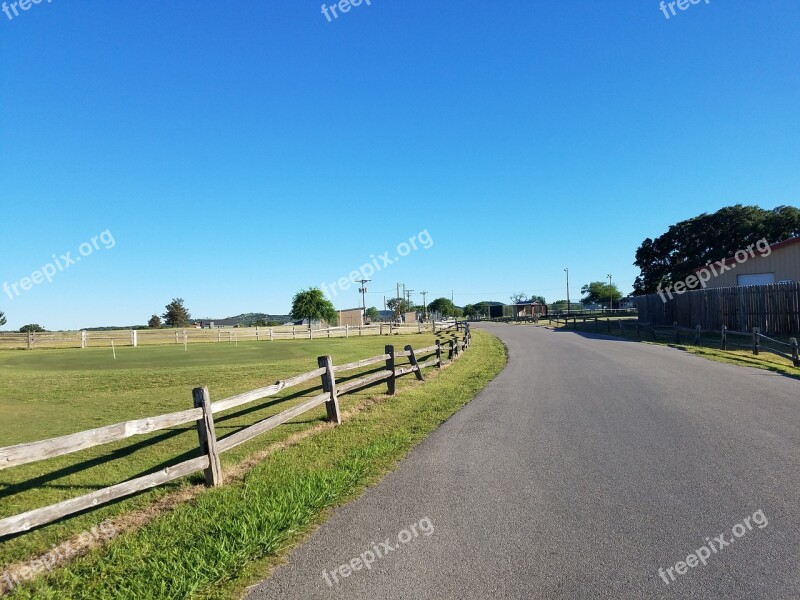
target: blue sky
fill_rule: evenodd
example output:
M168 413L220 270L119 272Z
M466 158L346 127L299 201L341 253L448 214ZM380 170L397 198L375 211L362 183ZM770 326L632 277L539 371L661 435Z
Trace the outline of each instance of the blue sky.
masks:
M759 3L704 1L666 20L655 0L547 2L452 2L371 0L328 23L317 0L217 2L89 2L55 0L34 5L10 20L0 11L0 200L2 204L0 283L16 283L41 267L108 229L115 241L19 295L0 293L8 330L34 321L50 329L143 323L173 297L183 297L194 317L222 317L250 311L286 313L297 289L336 280L425 229L434 241L375 274L367 304L380 306L399 281L431 298L454 293L457 305L487 299L506 301L513 290L544 295L550 302L566 296L563 268L569 267L572 298L584 284L611 274L626 294L638 271L632 264L637 246L679 220L732 204L797 205L800 197L800 90L798 75L800 4L787 0ZM354 288L334 298L339 309L361 304Z

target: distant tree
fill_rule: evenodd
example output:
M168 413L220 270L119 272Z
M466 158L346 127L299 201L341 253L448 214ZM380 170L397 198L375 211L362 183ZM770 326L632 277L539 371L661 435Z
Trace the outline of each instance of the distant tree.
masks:
M162 324L161 318L157 315L153 314L149 320L148 323L148 327L152 329L157 329L161 328Z
M1 310L0 312L0 326L1 326L5 325L7 321L5 316L3 312Z
M512 304L516 304L524 302L528 300L528 295L523 292L515 292L510 297Z
M328 300L320 289L314 287L297 292L293 297L291 313L292 318L298 320L308 319L309 329L311 328L312 321L317 320L325 321L332 325L338 323L338 314L333 304Z
M380 317L380 314L377 308L373 306L366 309L365 313L365 317L368 322L378 321Z
M580 301L584 304L604 304L605 302L618 303L623 296L615 284L610 285L601 281L595 281L582 287L580 292L586 296Z
M445 317L451 317L456 315L456 309L451 299L441 297L432 301L427 307L429 312L434 313L439 313Z
M265 326L270 327L275 327L280 326L284 324L279 321L272 320L268 320L267 322L266 320Z
M37 324L29 324L21 327L19 330L20 333L37 333L47 331L43 327Z
M531 297L531 301L537 301L542 304L545 305L546 303L546 301L544 297L543 296L539 296L535 295Z
M472 318L477 317L479 313L477 305L471 304L467 304L462 308L464 316L468 318Z
M164 320L164 324L168 327L175 328L183 328L189 326L191 317L184 305L184 300L181 298L173 298L172 302L165 306L166 311L162 316Z
M667 287L686 278L698 267L733 256L739 250L743 250L762 239L772 244L800 235L800 207L782 206L768 211L757 206L744 206L740 204L723 208L712 214L705 213L672 225L666 232L654 239L648 238L643 241L636 252L634 264L641 270L633 285L635 295L655 293L658 287Z
M387 301L387 306L393 313L393 317L395 321L399 320L401 315L405 313L410 311L412 306L409 302L402 298L393 298Z

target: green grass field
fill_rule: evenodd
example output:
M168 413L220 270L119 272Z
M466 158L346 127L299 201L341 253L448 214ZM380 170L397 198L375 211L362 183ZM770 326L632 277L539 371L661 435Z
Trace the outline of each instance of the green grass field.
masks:
M316 368L318 355L331 354L334 365L382 353L387 342L401 349L406 343L418 347L434 344L434 335L414 335L304 341L287 341L208 344L196 344L184 352L183 345L118 348L115 361L109 349L9 351L0 353L0 429L3 446L50 438L122 421L192 408L191 389L197 386L208 385L213 401ZM4 517L87 493L198 455L197 435L193 423L50 460L0 471L0 516ZM112 515L150 501L151 497L187 483L178 481L137 497L41 529L0 544L0 564L23 558L64 538L68 533L82 530L106 516ZM320 390L316 381L278 395L222 414L216 419L219 438L300 402L299 394ZM223 466L234 464L252 452L290 434L311 427L325 417L322 407L223 455ZM345 405L373 390L344 397Z
M125 420L190 408L192 387L208 385L213 401L316 368L316 356L329 353L337 364L382 353L384 344L429 346L437 339L432 334L304 341L284 341L194 345L185 353L182 346L121 348L115 361L107 349L0 352L0 410L4 445L44 439ZM410 378L399 380L399 397L406 395L420 403L414 415L400 417L393 413L410 409L392 400L355 417L369 419L376 435L393 437L392 427L412 428L402 435L402 443L390 441L374 465L360 462L357 475L338 468L337 457L304 457L291 468L308 469L310 463L331 463L317 474L326 491L313 502L285 507L292 517L276 512L269 520L274 539L286 540L319 516L320 511L348 496L376 476L489 381L505 364L501 343L480 332L465 358L420 387ZM86 493L198 455L196 430L189 424L51 460L0 471L0 516L7 516ZM0 565L26 560L75 534L128 511L146 506L161 496L201 481L200 474L0 542ZM315 384L224 413L216 421L220 438L289 407L319 388ZM254 453L324 421L324 406L223 455L223 472ZM234 590L251 559L274 556L278 549L255 541L252 549L236 559L235 575L225 561L216 566L219 576L202 575L203 585L184 572L189 588L227 581ZM347 424L308 439L311 449L319 447L316 440L338 435L345 455L353 444L369 443L369 438L349 437L342 433L353 425ZM341 398L343 411L385 391L382 385ZM219 490L205 491L184 510L190 510L201 498L240 493L234 490L243 483L232 482ZM256 469L269 469L297 450L293 448L275 454ZM83 580L87 597L108 597ZM144 533L126 533L109 551L121 543ZM132 565L117 564L118 573L125 573ZM201 536L198 543L214 545L214 540ZM145 597L177 597L181 594L153 594ZM176 535L175 544L195 543ZM143 528L158 527L166 516ZM24 588L15 592L26 598Z

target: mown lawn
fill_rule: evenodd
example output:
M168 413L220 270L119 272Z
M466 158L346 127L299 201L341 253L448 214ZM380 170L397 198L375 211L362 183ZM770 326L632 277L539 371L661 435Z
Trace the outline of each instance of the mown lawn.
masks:
M506 363L501 342L486 333L475 332L472 346L459 362L420 385L408 377L400 380L397 396L368 406L339 427L322 432L274 454L256 466L245 477L214 490L209 490L72 564L15 591L13 597L169 598L233 596L324 514L325 509L352 497L387 470L423 437L475 395ZM382 353L384 343L430 345L435 339L431 334L376 338L251 343L225 349L208 344L205 357L198 345L192 358L172 347L149 348L158 367L143 357L118 355L118 361L129 359L124 368L109 368L103 354L83 359L98 363L91 370L72 352L44 351L36 368L18 353L0 356L0 369L16 360L17 385L49 373L49 385L64 392L73 389L63 381L70 378L76 389L67 402L84 410L69 410L51 396L25 389L12 406L26 399L40 416L52 410L70 423L15 416L17 427L27 427L26 435L14 430L17 442L67 433L86 427L96 407L105 419L90 426L189 407L191 387L209 384L213 399L255 387L316 367L316 355L330 353L337 363ZM8 500L14 498L26 508L68 497L130 477L165 463L165 457L196 453L196 434L191 426L170 431L171 436L146 445L137 437L137 452L100 450L77 454L55 479L47 475L56 461L46 463L34 486L7 481L28 466L1 472L4 515L18 512ZM22 559L46 549L71 534L97 525L102 519L142 505L180 485L197 484L198 477L60 522L3 543L3 562ZM325 414L322 407L223 456L223 470L271 443L320 423ZM218 420L218 434L223 426L233 430L290 406L292 399L276 406L271 400L255 411ZM345 411L384 391L381 386L341 399ZM116 454L124 455L120 460L106 461ZM143 348L126 350L132 355ZM77 471L88 462L91 468Z
M0 445L4 446L50 438L123 421L192 408L191 390L197 386L208 385L213 401L317 368L317 356L331 354L336 365L383 353L385 343L394 344L400 351L405 344L420 347L432 345L436 338L431 333L422 335L353 337L349 339L299 340L196 344L184 352L183 345L119 348L115 361L109 348L0 352ZM0 517L5 517L81 495L200 455L195 425L188 424L58 458L0 471ZM168 484L152 491L0 542L0 566L45 551L70 535L97 525L102 519L150 503L153 498L201 480L201 474ZM222 437L289 407L321 389L317 380L259 402L223 413L216 418L217 436ZM309 428L324 420L325 408L321 407L223 455L223 469L237 463L250 454L296 432ZM345 402L356 401L374 389L347 396Z

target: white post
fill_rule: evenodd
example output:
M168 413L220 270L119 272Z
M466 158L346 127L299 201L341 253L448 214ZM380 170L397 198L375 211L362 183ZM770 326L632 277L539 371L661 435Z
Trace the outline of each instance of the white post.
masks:
M138 347L138 332L135 330L131 330L131 345L134 347Z
M221 331L222 330L218 329L218 342L221 342Z
M87 344L87 332L85 331L81 331L81 349L86 348Z
M270 341L273 341L274 339L273 334L273 330L271 327L269 330Z
M259 328L260 327L256 326L256 341L258 341L260 340L259 333Z
M292 325L292 339L295 339L295 327L296 326Z

